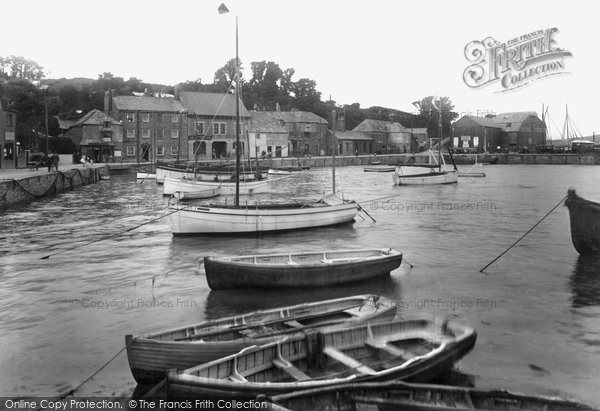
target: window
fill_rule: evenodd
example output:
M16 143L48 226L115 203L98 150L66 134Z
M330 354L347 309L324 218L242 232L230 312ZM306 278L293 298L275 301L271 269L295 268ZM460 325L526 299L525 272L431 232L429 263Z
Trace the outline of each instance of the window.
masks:
M136 136L135 129L127 129L127 138L135 138Z
M171 114L171 123L178 123L179 121L179 114Z
M147 123L151 122L150 121L150 113L141 113L142 121L142 122Z
M225 135L226 133L226 123L213 123L213 134L216 135Z
M473 139L473 147L478 147L479 145L479 138L478 136L474 136Z
M129 156L135 156L135 147L133 146L127 146L126 149L126 155Z
M158 113L157 116L157 122L165 122L165 114L163 113Z
M164 156L164 146L157 146L156 151L156 155L159 156Z
M126 120L129 122L134 122L135 120L135 114L133 113L126 113Z
M156 132L156 138L162 139L163 137L164 139L164 129L157 129Z
M275 155L277 157L281 157L282 155L281 150L281 146L276 146L276 150Z
M141 132L141 137L144 138L150 138L150 130L148 129L142 129Z
M12 127L13 123L13 115L11 113L7 113L6 115L5 124L8 127Z
M206 142L202 142L196 141L193 146L194 154L203 155L207 154L206 153Z
M260 138L261 134L262 133L258 132L257 131L255 139L256 138L258 141Z
M109 121L104 121L103 123L103 127L106 128L110 128L111 126L111 122Z
M176 156L178 153L178 147L176 146L171 146L171 154L172 156Z
M171 138L177 139L178 137L179 139L179 130L177 129L171 129Z
M196 121L196 132L199 134L204 134L204 122L198 121Z

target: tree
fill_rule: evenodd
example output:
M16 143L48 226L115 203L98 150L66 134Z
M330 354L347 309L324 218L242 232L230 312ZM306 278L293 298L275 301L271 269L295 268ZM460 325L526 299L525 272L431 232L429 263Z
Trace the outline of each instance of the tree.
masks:
M0 78L20 80L38 81L44 77L43 67L34 61L23 58L25 57L11 55L11 56L4 58L0 58Z
M225 65L217 70L215 74L214 80L214 84L217 88L219 90L224 93L228 92L234 84L236 72L236 59L234 58L228 61ZM240 83L244 80L241 72L242 68L241 60L240 63L240 77L239 79Z
M295 98L295 102L298 109L306 111L310 111L314 110L318 103L321 102L321 93L316 90L316 81L306 78L301 78L297 82L293 83L291 88Z
M451 123L458 117L458 113L454 112L454 106L448 97L442 97L433 104L434 96L427 96L414 104L419 107L419 118L427 128L428 134L431 137L439 137L439 122L440 110L442 117L442 134L444 138L452 135L452 128Z

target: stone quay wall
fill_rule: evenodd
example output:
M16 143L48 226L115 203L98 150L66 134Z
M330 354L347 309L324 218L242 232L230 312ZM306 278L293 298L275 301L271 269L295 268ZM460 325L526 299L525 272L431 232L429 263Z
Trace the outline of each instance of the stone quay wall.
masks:
M108 167L97 167L95 168L76 168L68 170L64 170L45 173L33 176L21 177L12 179L0 180L0 209L4 209L16 204L27 202L68 191L78 186L96 183L100 180L102 176L109 176L109 171Z

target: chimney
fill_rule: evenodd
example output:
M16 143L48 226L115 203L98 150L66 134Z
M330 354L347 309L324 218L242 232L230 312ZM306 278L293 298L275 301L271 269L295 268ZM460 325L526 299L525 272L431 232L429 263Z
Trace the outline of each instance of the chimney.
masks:
M280 106L278 102L276 104L276 112L279 113L280 113Z
M112 90L106 90L104 96L104 113L110 116L111 115L112 107Z
M176 100L179 100L181 91L181 86L180 84L176 84L174 87L174 96Z

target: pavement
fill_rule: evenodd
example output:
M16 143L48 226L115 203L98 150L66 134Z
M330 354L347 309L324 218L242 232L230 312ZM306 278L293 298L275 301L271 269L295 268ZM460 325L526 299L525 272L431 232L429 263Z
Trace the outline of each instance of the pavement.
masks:
M12 169L0 169L0 180L8 180L19 179L50 174L56 172L54 168L49 173L47 167L40 167L38 170L26 168ZM82 164L59 164L58 171L68 171L74 169L82 169L84 168ZM101 163L91 165L92 168L98 168L106 166L106 164ZM85 167L90 169L90 164Z

